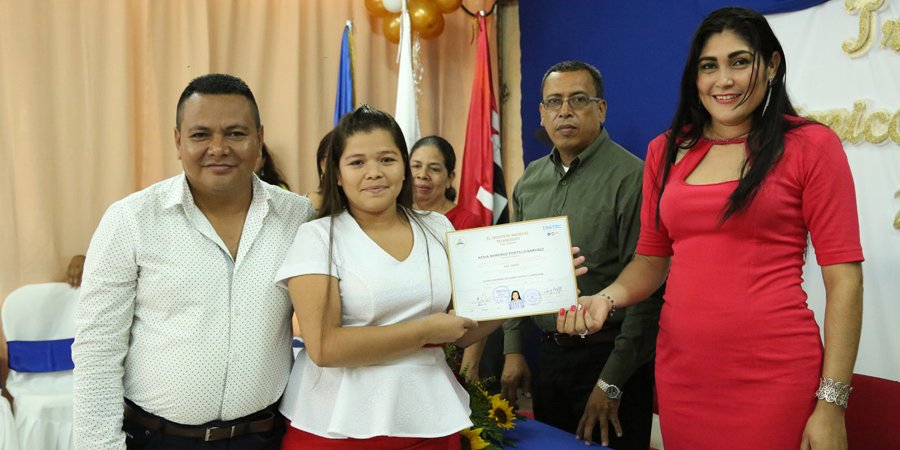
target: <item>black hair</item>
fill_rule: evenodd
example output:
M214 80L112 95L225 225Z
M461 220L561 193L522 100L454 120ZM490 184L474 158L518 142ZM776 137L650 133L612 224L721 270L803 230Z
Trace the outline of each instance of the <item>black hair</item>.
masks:
M393 117L384 112L366 105L362 106L344 116L332 132L322 179L322 203L317 217L335 216L348 209L349 205L346 195L338 184L339 164L348 139L358 133L367 133L377 130L383 130L390 134L394 143L401 153L404 170L404 179L397 200L398 209L402 211L411 211L413 202L413 184L406 143L401 129Z
M735 33L747 43L754 55L751 77L754 83L741 101L745 102L754 89L765 88L756 85L758 71L765 69L776 52L781 58L775 75L767 88L766 100L760 104L752 114L750 131L746 143L748 155L741 168L741 178L723 210L721 222L743 209L751 202L765 178L779 160L784 148L784 135L788 130L813 122L793 123L784 116L798 116L785 89L786 58L782 47L764 16L750 9L738 7L726 7L714 11L707 16L695 31L681 81L679 104L667 135L666 151L660 167L662 178L655 181L657 190L656 223L659 224L659 203L672 166L680 150L693 147L703 135L704 130L711 122L711 117L700 101L697 82L701 52L712 35L728 31Z
M569 61L565 61L555 64L546 71L542 78L541 85L541 96L543 93L545 82L551 73L556 72L572 72L584 70L588 72L592 78L596 93L596 97L604 99L603 84L602 77L599 70L593 65L584 62L571 60Z
M334 131L333 129L325 134L319 143L316 153L316 168L319 181L319 189L321 189L322 180L324 175L323 168L325 161L328 156L331 139Z
M261 180L270 184L273 185L282 187L287 190L290 190L289 186L275 163L272 155L266 144L262 144L261 155L263 159L263 165L257 174Z
M436 135L432 135L421 138L415 143L410 151L410 157L414 154L417 149L423 146L434 146L440 153L444 160L444 166L449 176L455 170L456 160L455 152L451 144L445 139ZM444 191L445 198L451 201L455 201L457 194L456 189L451 186Z
M335 129L332 129L322 137L318 145L316 153L316 169L318 177L317 192L321 193L323 188L324 174L324 167L330 151L331 140Z
M515 298L513 298L513 294L518 294L518 299L521 300L521 295L517 290L513 290L515 291L512 291L510 301L515 300Z
M176 117L176 128L180 128L183 116L183 103L194 94L221 95L239 95L244 97L248 100L251 110L251 114L258 130L261 126L261 122L258 107L254 96L248 85L241 79L231 75L225 74L207 74L194 79L186 86L179 99L177 104Z

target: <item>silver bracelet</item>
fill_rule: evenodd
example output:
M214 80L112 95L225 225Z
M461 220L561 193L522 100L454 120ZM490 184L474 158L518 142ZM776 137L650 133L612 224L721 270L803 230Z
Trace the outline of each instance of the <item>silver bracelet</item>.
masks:
M600 293L596 294L604 298L610 303L611 307L610 311L609 309L608 317L612 317L612 316L616 311L616 306L615 302L612 297L611 297L607 294L603 292L598 292Z
M830 378L820 377L820 383L815 395L819 400L823 400L827 402L832 403L844 408L847 408L849 395L853 389L851 386L834 380Z

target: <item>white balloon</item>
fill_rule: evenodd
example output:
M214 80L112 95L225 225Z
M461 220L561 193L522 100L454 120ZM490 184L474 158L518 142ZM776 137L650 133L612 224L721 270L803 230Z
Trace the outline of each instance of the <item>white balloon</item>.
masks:
M386 10L392 13L397 13L401 12L402 8L402 0L382 0L382 3L385 9Z

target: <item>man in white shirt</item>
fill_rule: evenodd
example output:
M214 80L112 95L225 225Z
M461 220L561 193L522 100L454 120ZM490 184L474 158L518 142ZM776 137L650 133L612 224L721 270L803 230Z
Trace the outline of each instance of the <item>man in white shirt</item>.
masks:
M174 136L184 173L146 188L110 206L94 234L86 259L81 296L76 313L74 419L74 437L77 450L124 449L279 449L284 424L275 407L286 385L292 362L290 320L292 308L287 292L274 285L273 278L300 225L314 215L307 199L260 181L253 173L263 142L263 129L253 94L244 82L230 75L212 74L193 79L179 98Z

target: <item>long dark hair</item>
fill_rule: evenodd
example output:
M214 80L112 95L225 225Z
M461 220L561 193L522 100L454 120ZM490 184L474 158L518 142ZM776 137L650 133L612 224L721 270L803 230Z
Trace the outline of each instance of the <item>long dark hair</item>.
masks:
M449 176L455 169L456 159L455 152L451 144L445 139L436 135L432 135L421 138L415 143L410 151L410 157L422 146L434 146L440 153L444 160L444 166ZM444 190L444 197L451 201L455 201L457 194L456 189L451 186Z
M266 144L262 145L261 153L263 160L263 165L258 173L260 179L272 185L279 186L287 190L290 190L289 185L278 169L275 163L272 155Z
M752 113L750 130L746 144L748 155L741 168L741 177L722 214L721 223L747 206L756 194L762 182L778 162L784 150L784 136L787 131L807 123L793 123L784 116L798 116L785 89L786 58L781 45L765 18L753 10L737 7L729 7L715 10L706 17L695 32L682 77L679 104L667 135L665 156L661 161L662 178L655 187L658 191L655 223L659 224L659 205L665 185L679 150L692 148L702 136L705 128L711 121L711 116L700 102L697 86L698 68L702 50L711 36L726 31L731 31L746 41L755 56L751 74L752 84L741 102L745 102L754 89L767 88L766 99ZM782 57L774 77L768 86L757 86L758 71L764 70L776 52Z

